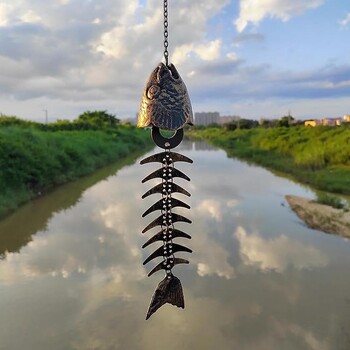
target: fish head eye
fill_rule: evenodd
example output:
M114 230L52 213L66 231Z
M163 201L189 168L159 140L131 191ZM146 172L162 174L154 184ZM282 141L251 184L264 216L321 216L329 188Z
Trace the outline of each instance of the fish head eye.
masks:
M147 92L147 96L149 99L153 99L159 95L160 91L160 87L156 85L151 85Z

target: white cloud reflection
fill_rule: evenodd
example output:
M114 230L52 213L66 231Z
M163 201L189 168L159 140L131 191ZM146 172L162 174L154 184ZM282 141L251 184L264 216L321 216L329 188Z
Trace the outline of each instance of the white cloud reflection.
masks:
M143 237L139 232L151 219L140 220L140 215L155 199L146 202L139 199L146 186L140 185L140 179L151 170L137 165L122 169L118 174L86 191L78 204L63 213L55 214L48 224L47 232L40 232L33 236L33 241L21 249L20 253L9 253L0 263L1 294L2 324L0 338L6 349L16 348L55 349L93 350L126 349L145 350L165 347L170 350L185 348L206 350L219 349L269 350L274 349L295 350L332 350L339 341L328 329L347 325L343 297L346 293L348 282L342 276L344 269L323 269L326 278L332 273L332 281L344 287L339 296L320 306L319 300L325 300L335 289L334 285L325 283L323 288L319 289L319 276L304 270L328 265L328 257L314 247L283 235L268 239L250 229L248 224L235 230L236 224L250 223L256 207L241 207L248 195L243 187L240 191L216 176L209 177L210 168L203 177L197 176L195 193L191 199L192 210L182 213L194 220L193 225L184 228L194 239L181 243L193 249L193 254L189 255L190 266L181 266L186 309L182 311L169 305L163 307L146 324L144 317L152 293L162 274L147 279L140 254L149 254L153 248L142 251L141 245L150 235ZM238 253L245 264L261 270L253 274L241 274L232 261L239 261ZM224 174L230 174L232 182L247 171L237 172L232 165ZM223 154L213 152L213 160L221 157L226 164L235 164ZM265 191L275 189L279 182L265 181ZM264 219L272 219L277 212L273 211L265 213ZM323 316L315 326L313 317L321 312ZM5 322L9 313L15 322ZM293 224L299 233L306 229ZM271 270L285 273L258 273ZM216 175L219 164L210 172ZM241 210L242 217L236 217L237 209ZM289 266L297 270L290 274ZM260 181L267 180L265 175L260 177ZM18 338L10 335L19 332ZM278 198L273 203L279 206ZM257 202L255 197L247 199ZM260 197L268 197L264 192Z
M275 238L269 239L262 238L261 236L256 233L248 234L243 227L238 227L234 234L240 244L240 255L244 263L244 264L257 267L264 271L273 270L281 273L291 267L297 269L309 269L317 267L325 267L329 262L328 257L311 245L306 245L301 242L292 239L284 235L281 235Z
M230 200L226 203L213 198L206 198L199 201L193 205L192 215L195 219L191 230L195 239L192 240L190 245L194 252L190 262L196 264L198 275L202 277L215 275L227 279L231 279L236 276L234 268L229 262L229 258L231 254L228 248L219 241L215 240L218 234L222 233L223 222L228 220L231 221L233 216L232 209L237 203L235 200Z
M314 350L331 350L332 348L329 343L329 338L328 340L326 336L321 339L316 336L313 330L304 328L297 324L285 321L275 319L271 319L271 324L275 329L277 337L288 337L295 338L301 340L303 347L307 347L307 349Z
M202 219L205 219L209 217L219 222L222 221L222 211L221 204L219 201L212 199L205 199L197 205L194 209L196 210L196 214L198 214L204 218Z

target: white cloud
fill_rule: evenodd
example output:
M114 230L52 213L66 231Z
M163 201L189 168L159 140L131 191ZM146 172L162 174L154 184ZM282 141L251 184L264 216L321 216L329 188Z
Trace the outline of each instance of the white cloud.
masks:
M193 207L191 216L195 218L191 232L196 232L201 234L201 239L194 239L190 242L190 246L194 253L191 257L191 262L197 266L197 274L202 277L215 275L222 278L229 279L235 278L236 275L235 270L229 260L231 253L226 247L214 240L211 234L213 229L218 232L224 218L230 218L232 214L232 208L239 203L233 199L226 204L212 198L205 198L197 204L191 206ZM214 226L209 225L210 222Z
M101 41L96 48L96 50L114 58L118 60L123 58L128 55L128 49L124 44L123 40L126 35L126 29L122 27L118 27L109 32L105 33L101 36Z
M163 58L163 10L157 1L149 0L141 7L138 0L105 0L97 3L93 1L80 2L75 0L56 0L54 4L41 0L32 3L22 0L3 0L0 5L0 27L6 31L0 37L0 60L6 64L1 68L7 78L0 77L1 96L0 101L21 100L35 108L35 116L42 107L37 108L34 99L49 98L54 106L54 100L77 102L85 108L92 104L96 106L99 101L107 106L112 100L119 110L136 111L145 81L152 70ZM222 43L219 39L211 40L206 38L207 24L208 20L219 12L230 1L226 0L212 1L200 6L193 2L179 1L171 5L169 48L172 61L184 62L189 51L200 61L210 61L219 57ZM23 65L26 70L26 76L18 77L17 73L10 76L7 72L16 66L23 72ZM51 86L50 81L55 81L55 85Z
M249 23L256 25L262 20L267 17L275 17L285 21L289 20L293 16L299 15L309 9L315 8L321 5L325 0L311 0L307 1L301 0L240 0L240 11L239 18L234 22L239 33L241 32L246 28Z
M12 8L9 4L5 3L0 3L0 27L2 26L6 26L8 23L9 18L8 18L10 13L12 9Z
M193 241L191 244L191 248L197 253L191 257L191 263L197 265L197 274L202 277L215 275L226 279L230 279L235 278L236 274L234 268L228 261L229 256L229 252L220 245L216 243L207 236L206 235L201 238L201 243ZM211 249L208 252L208 247Z
M300 339L306 345L308 349L313 350L331 350L331 345L326 337L321 338L316 335L313 331L305 328L296 323L288 322L284 320L272 318L271 322L271 326L275 329L276 334L285 338L288 335L297 339Z
M26 23L34 23L39 22L41 21L41 17L38 14L31 10L26 11L21 17L21 20Z
M191 234L200 231L201 239L186 240L176 239L176 242L192 249L193 253L191 256L185 255L184 258L189 259L191 264L196 266L197 274L202 277L213 276L217 276L226 279L231 279L235 277L235 271L233 266L229 263L230 252L226 247L212 237L210 228L208 224L208 220L214 220L215 225L222 220L222 215L231 215L232 209L238 203L233 198L226 204L210 198L205 198L197 204L189 203L192 207L191 213L187 209L176 208L176 212L189 218L196 218L189 232L188 225L184 224L179 224L179 229ZM153 233L147 232L143 237L139 234L130 234L131 231L136 232L141 232L143 228L151 221L151 216L156 217L159 213L147 216L143 221L135 221L134 217L140 217L142 212L154 203L154 198L151 197L142 202L142 205L136 207L135 203L139 202L142 193L138 191L146 190L140 187L140 178L145 177L149 171L146 167L138 170L137 175L135 172L129 173L120 172L112 186L113 190L113 196L115 203L105 206L101 205L102 208L96 218L100 222L107 228L116 234L133 258L140 261L142 252L139 246L140 240L144 243ZM96 200L100 200L104 195L104 191L110 195L111 188L111 184L106 182L105 184L100 184L95 194L89 193L91 200L96 194ZM145 257L155 250L156 245L144 249ZM123 177L128 178L128 182L134 184L134 188L129 186L127 187L120 185L124 182ZM149 270L152 268L148 265L145 269ZM133 177L134 181L129 180ZM132 222L132 229L130 226ZM140 174L141 171L145 172Z
M221 40L217 39L206 44L200 45L194 48L194 51L202 60L207 61L212 61L219 58L220 54L221 44Z
M272 239L265 239L255 233L248 235L246 231L240 226L235 232L235 236L238 240L240 244L240 255L243 261L246 265L255 266L265 271L272 270L282 272L291 267L301 270L302 269L308 269L318 267L323 267L327 265L329 261L328 257L321 253L319 250L312 246L303 244L303 243L296 240L293 240L284 235L282 235Z
M229 52L229 54L228 52L226 56L229 60L233 61L237 61L239 59L237 54L234 52Z
M227 207L232 208L236 207L239 203L240 202L236 199L229 199L231 200L227 201Z
M350 23L350 11L343 20L339 21L339 24L345 27Z
M176 47L172 56L172 62L177 65L184 63L193 53L202 60L205 61L212 61L219 58L220 56L221 47L222 43L220 39L217 39L203 44L195 45L194 43L181 45Z
M138 0L108 0L94 1L62 0L48 1L3 0L0 4L0 63L2 67L0 77L0 112L38 119L43 109L49 109L51 118L73 118L86 109L106 109L121 116L133 116L138 109L143 87L151 71L163 57L163 37L162 6L155 0L144 1L140 7ZM329 92L335 97L348 96L348 76L344 75L336 82L324 85L318 82L309 87L289 83L290 72L280 72L279 77L274 77L274 67L248 65L233 50L233 46L227 47L226 39L220 37L219 29L208 35L211 25L210 19L218 15L230 1L226 0L209 0L204 3L192 2L182 0L171 3L169 48L171 61L175 63L189 90L194 108L231 111L249 117L255 117L263 100L273 101L267 110L270 117L280 113L280 109L297 109L295 100L285 108L281 100L285 97L298 100L302 96L307 99L316 95L322 98ZM256 24L267 17L273 16L286 20L294 15L321 4L322 0L313 0L303 3L299 0L293 2L284 0L242 0L239 21L241 31L250 23ZM245 32L237 37L235 42L247 40L263 41L263 36ZM346 114L347 104L338 104L331 114ZM320 110L321 99L307 106ZM239 107L243 104L251 105L250 110ZM303 109L302 115L309 113ZM254 10L248 11L253 4Z
M176 47L172 56L172 62L176 65L181 64L186 61L186 60L192 51L193 53L193 44L185 44Z
M219 201L211 199L206 199L201 202L200 203L195 209L199 214L205 217L210 217L214 219L219 222L222 221L222 209Z

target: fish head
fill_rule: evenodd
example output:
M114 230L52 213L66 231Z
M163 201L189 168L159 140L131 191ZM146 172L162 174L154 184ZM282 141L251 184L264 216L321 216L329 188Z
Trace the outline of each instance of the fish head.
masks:
M163 69L164 64L161 63L155 68L151 74L145 87L145 92L147 100L149 100L149 103L153 100L158 97L161 91L161 82L162 76L169 75L168 71L164 68Z
M146 84L143 95L138 116L138 127L142 127L155 126L165 130L177 130L181 128L187 123L192 124L193 118L191 104L186 87L173 63L167 66L161 62L152 72Z

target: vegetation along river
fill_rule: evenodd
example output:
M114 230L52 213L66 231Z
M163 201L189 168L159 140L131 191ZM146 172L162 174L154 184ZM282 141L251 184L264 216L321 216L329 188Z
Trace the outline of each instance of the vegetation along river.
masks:
M193 249L189 265L178 265L174 271L183 283L186 303L185 311L166 305L146 322L145 315L153 290L162 277L160 272L149 278L142 262L154 247L140 249L151 233L142 236L141 231L151 220L141 218L142 212L155 202L155 195L141 201L141 196L152 184L141 184L141 180L154 169L156 165L139 165L140 158L130 163L118 164L102 169L90 176L60 187L50 193L27 204L0 222L0 349L71 350L151 349L252 350L341 350L350 349L350 283L348 268L350 264L350 242L343 238L308 229L289 208L284 198L287 194L313 198L314 194L309 188L273 174L265 169L234 159L227 158L226 153L203 142L186 141L178 150L194 160L194 165L180 163L178 167L192 178L191 183L176 180L193 194L190 200L181 197L193 207L185 214L193 220L193 225L183 224L180 228L192 235L192 240L185 243Z

